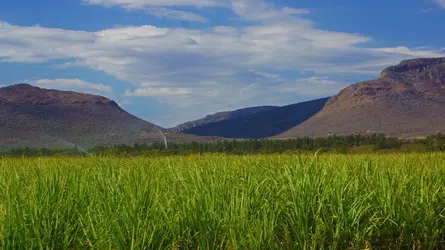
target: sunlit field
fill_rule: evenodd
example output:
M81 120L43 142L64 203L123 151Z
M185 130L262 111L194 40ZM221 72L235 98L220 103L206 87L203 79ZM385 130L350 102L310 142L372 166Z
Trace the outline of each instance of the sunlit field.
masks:
M218 156L214 155L179 157L137 158L39 158L19 159L5 158L0 160L0 248L5 249L267 249L406 249L443 249L445 236L445 154L432 154L340 155L300 156L296 155L266 156Z

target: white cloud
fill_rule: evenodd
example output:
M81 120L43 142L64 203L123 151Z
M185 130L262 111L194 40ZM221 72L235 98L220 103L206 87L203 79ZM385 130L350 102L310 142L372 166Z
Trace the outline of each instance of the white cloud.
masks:
M230 6L240 18L254 21L249 25L242 28L227 26L210 27L205 29L171 28L148 26L134 26L114 28L92 32L65 30L35 26L29 27L17 26L0 21L0 61L11 62L46 62L56 59L71 60L58 67L81 66L104 72L121 80L131 83L134 87L127 91L128 96L155 96L159 101L170 104L176 117L193 118L208 113L253 105L274 104L285 104L298 101L302 98L325 96L329 93L333 94L347 83L333 81L336 75L368 75L373 78L385 67L409 58L445 56L445 51L439 49L398 47L390 48L377 48L366 46L366 42L373 40L368 36L320 29L305 15L309 11L287 8L279 8L260 0L233 0ZM202 7L222 5L226 1L172 1L96 0L89 3L125 6L133 8L161 7L178 5ZM309 77L298 77L298 72L310 72ZM321 76L331 75L326 79Z
M120 7L130 11L139 10L145 10L148 14L159 17L191 21L205 22L205 18L195 13L174 9L176 7L194 7L198 8L221 7L230 8L239 16L247 20L256 20L267 21L287 18L294 15L304 15L312 12L308 9L300 9L288 7L277 8L272 4L262 0L83 0L85 4L101 5L109 7Z
M232 0L231 3L232 10L238 15L243 18L249 20L264 21L268 22L272 21L275 22L279 20L288 20L294 16L292 15L300 15L309 14L311 11L307 9L299 9L287 7L279 8L276 7L271 3L261 0Z
M170 9L168 8L163 8L160 7L156 8L150 8L146 10L146 12L153 16L155 16L161 18L167 18L181 20L187 21L206 22L206 19L194 13L190 12L183 11Z
M387 48L378 48L374 49L374 51L387 53L399 55L403 55L411 57L438 57L445 56L442 52L441 54L442 49L440 49L436 51L430 50L426 50L423 48L415 49L411 49L407 47L401 46L397 46L399 47Z
M88 32L57 29L51 29L38 26L26 27L11 25L5 22L0 21L0 61L9 62L44 62L52 59L67 58L71 58L70 54L75 51L80 51L84 46L94 42L95 34Z
M249 69L249 72L251 72L257 75L262 77L271 79L280 80L280 75L278 74L274 74L263 72L257 71L253 69Z
M90 91L108 93L114 92L113 91L112 87L101 83L93 83L78 79L38 79L33 83L38 86L46 88L50 88L67 90L82 91Z
M137 88L137 89L133 91L129 90L126 91L125 95L128 96L170 96L185 95L190 94L190 90L183 88Z
M110 6L118 6L131 9L142 9L149 6L183 6L206 7L212 7L224 5L226 1L216 0L83 0L84 3L91 4Z
M224 6L226 1L216 0L83 0L84 3L88 4L97 5L101 5L109 7L120 7L130 11L139 10L143 10L150 15L162 18L166 18L189 21L205 22L207 20L196 13L174 9L174 7L186 7L188 6L201 8L202 7L219 7Z
M51 66L52 68L57 69L63 69L79 67L83 67L86 66L82 63L78 61L70 61L60 64L55 64Z
M440 7L445 8L445 0L433 0L438 4L439 4Z
M288 83L283 84L280 88L281 92L293 93L306 96L321 96L326 97L335 95L339 89L346 87L348 83L336 81L332 80L327 77L310 77L308 78L302 78L298 79L294 82Z

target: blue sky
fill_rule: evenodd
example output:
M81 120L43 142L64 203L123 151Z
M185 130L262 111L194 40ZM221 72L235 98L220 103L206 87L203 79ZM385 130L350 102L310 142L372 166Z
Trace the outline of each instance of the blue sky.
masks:
M390 1L322 0L105 0L35 0L0 1L0 85L26 82L46 88L77 91L103 95L115 100L126 110L149 121L167 127L219 111L259 105L283 105L336 94L340 89L354 82L375 78L383 68L408 58L445 56L445 34L442 27L445 22L445 0L394 0Z

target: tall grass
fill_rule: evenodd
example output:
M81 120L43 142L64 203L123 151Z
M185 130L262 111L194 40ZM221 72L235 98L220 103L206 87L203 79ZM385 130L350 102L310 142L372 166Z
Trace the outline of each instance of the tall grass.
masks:
M270 249L325 249L404 248L435 249L443 247L445 227L445 154L402 154L398 155L322 155L318 157L306 156L206 156L150 158L78 158L0 159L0 248L5 249Z

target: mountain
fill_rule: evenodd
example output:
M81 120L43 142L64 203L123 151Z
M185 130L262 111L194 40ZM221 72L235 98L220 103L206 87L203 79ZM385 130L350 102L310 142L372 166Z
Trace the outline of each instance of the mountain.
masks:
M275 108L269 107L265 110L258 112L246 114L230 119L210 123L183 130L184 133L202 136L219 136L229 138L263 138L273 136L283 132L301 123L322 109L329 97L320 99Z
M277 108L277 106L261 106L257 107L253 107L240 109L233 111L229 111L219 112L205 117L197 120L184 123L172 128L173 131L180 132L186 131L196 127L202 126L207 124L212 123L233 119L240 117L257 113Z
M282 138L301 136L325 136L329 134L345 135L350 134L382 133L393 136L407 137L424 136L441 132L445 132L445 58L421 58L401 61L398 65L389 67L383 70L378 79L354 84L344 89L331 99L321 111L303 123L278 136Z
M88 148L99 145L132 144L138 142L161 142L164 129L131 115L121 108L113 101L104 97L67 91L61 91L44 89L25 84L19 84L0 88L0 149L23 147L72 147L76 144L82 147ZM179 142L204 139L176 133L169 133L167 137L169 141Z

